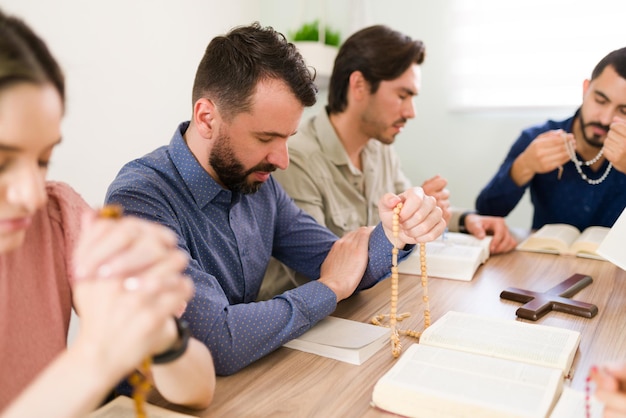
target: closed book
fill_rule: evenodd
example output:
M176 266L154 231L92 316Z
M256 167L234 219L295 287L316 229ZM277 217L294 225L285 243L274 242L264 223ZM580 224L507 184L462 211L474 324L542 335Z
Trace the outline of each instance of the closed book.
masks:
M357 365L361 365L389 341L390 332L388 328L366 323L329 316L321 321L301 336L284 344L285 347L310 353Z

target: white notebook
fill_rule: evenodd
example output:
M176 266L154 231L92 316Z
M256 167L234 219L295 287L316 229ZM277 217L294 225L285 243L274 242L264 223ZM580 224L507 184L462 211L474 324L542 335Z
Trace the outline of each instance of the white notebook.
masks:
M390 332L388 328L360 322L329 316L321 321L304 334L299 337L284 344L284 347L290 348L357 365L361 365L389 341Z

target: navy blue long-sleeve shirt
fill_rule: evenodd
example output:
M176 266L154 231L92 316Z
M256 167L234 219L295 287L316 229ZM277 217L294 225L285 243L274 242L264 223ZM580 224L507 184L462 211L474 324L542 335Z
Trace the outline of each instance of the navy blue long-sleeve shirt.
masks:
M480 193L476 201L476 209L481 215L507 216L515 207L528 189L534 209L532 229L537 229L546 224L555 223L565 223L575 226L581 231L590 226L612 226L626 206L626 175L612 168L607 178L601 184L591 185L584 181L577 171L574 163L570 161L563 165L563 171L560 181L556 170L543 174L537 174L526 184L517 187L509 174L514 161L538 135L548 131L562 129L566 132L571 132L575 115L563 121L551 121L526 129L514 143L504 161L495 175ZM609 162L605 160L601 168L596 173L583 164L582 172L591 179L598 179L607 169Z

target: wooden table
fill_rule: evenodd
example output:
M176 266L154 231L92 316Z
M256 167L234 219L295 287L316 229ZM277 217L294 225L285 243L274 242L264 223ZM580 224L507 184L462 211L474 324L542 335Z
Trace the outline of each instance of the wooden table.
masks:
M432 318L434 322L448 310L454 310L512 319L516 318L515 311L521 304L499 299L500 292L510 286L539 291L547 290L575 273L588 274L594 282L572 298L598 305L599 313L594 318L588 319L552 311L535 323L574 329L581 332L581 343L574 362L573 378L569 384L577 390L584 390L585 379L591 366L609 361L626 361L626 272L608 262L581 258L514 251L508 254L493 256L480 268L471 282L437 279L429 279L429 289ZM193 411L167 406L180 411L203 417L385 417L392 416L369 406L374 383L396 362L387 348L380 350L361 367L285 348L281 348L232 376L218 377L215 397L211 406L203 411ZM386 280L372 288L341 302L333 315L350 319L367 322L376 314L389 311L390 281ZM411 317L401 323L401 327L421 330L423 326L423 313L422 293L419 276L400 276L400 292L398 312L411 311ZM401 337L404 349L416 341L408 337Z

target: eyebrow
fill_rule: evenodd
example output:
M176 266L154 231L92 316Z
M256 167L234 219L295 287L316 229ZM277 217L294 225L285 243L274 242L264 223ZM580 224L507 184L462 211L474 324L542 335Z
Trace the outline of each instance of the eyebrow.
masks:
M262 136L266 136L283 138L287 138L293 136L297 133L297 130L292 133L286 135L282 133L274 131L259 131L255 132L255 135Z
M595 90L594 93L595 95L600 97L605 100L609 102L612 102L611 99L602 92L598 90ZM617 107L621 109L624 108L626 108L626 104L618 104Z
M415 91L405 87L401 87L400 89L406 93L412 96L417 96L418 94L419 93Z
M599 96L605 100L609 101L609 102L611 101L609 97L602 92L598 90L596 90L594 91L595 95Z

